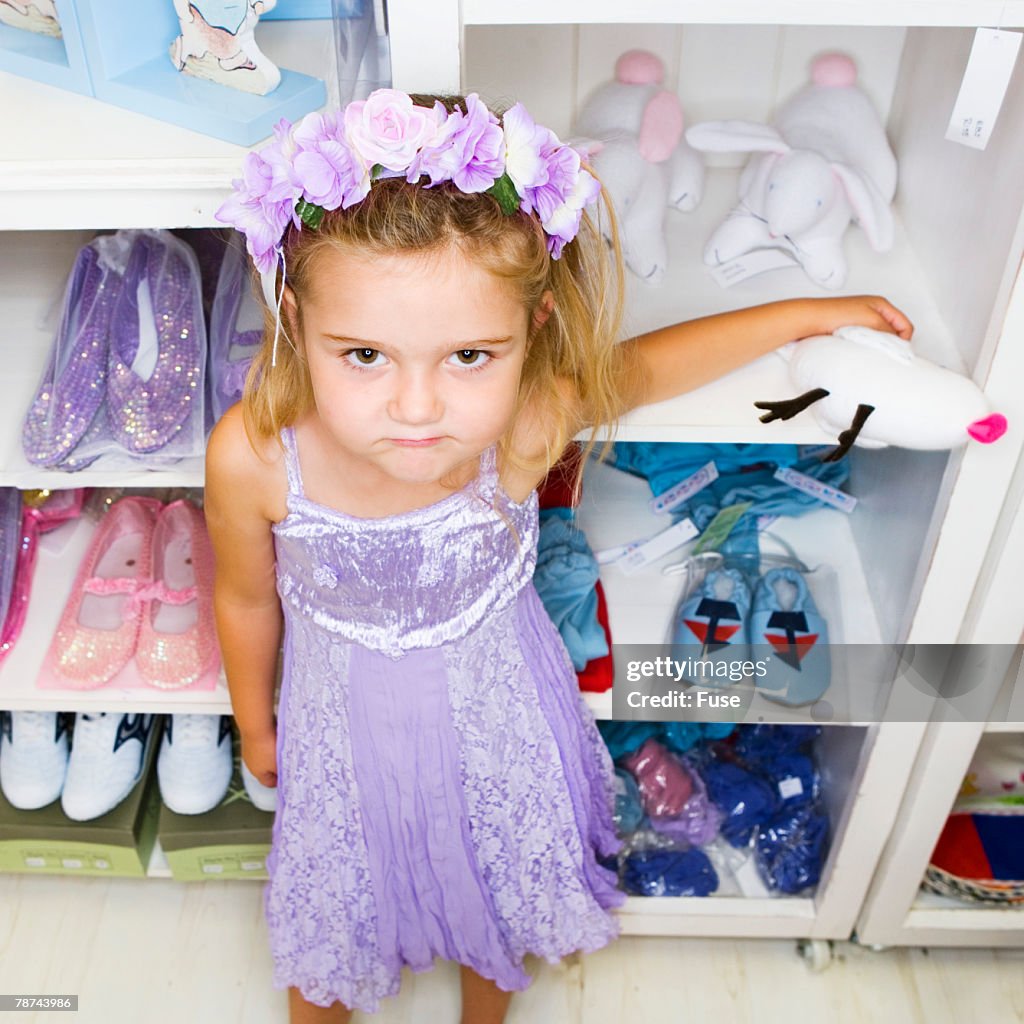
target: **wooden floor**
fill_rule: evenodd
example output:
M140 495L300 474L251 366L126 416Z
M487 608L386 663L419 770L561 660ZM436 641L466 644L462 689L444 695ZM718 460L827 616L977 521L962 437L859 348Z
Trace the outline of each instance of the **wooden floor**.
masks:
M894 949L876 953L849 943L836 944L836 960L824 973L812 974L796 953L793 941L626 938L600 952L556 966L531 961L534 985L514 998L507 1024L725 1024L791 1024L796 1019L832 1024L869 1021L873 1024L1011 1024L1024 1021L1024 950ZM178 883L164 879L118 880L0 875L0 994L78 994L80 1010L74 1015L3 1013L2 1022L73 1020L80 1024L209 1024L287 1022L285 996L269 988L270 963L258 883L238 882ZM406 977L401 994L375 1015L354 1017L384 1024L458 1024L457 969L440 963L434 971Z

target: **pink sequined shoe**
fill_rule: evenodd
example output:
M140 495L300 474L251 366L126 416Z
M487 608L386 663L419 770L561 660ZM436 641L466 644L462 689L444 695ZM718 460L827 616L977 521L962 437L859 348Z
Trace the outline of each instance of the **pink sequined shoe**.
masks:
M151 540L160 504L156 499L132 496L123 498L111 506L97 528L80 566L70 597L64 609L48 655L52 671L74 688L87 689L104 685L124 668L136 648L144 594L151 583Z
M167 505L160 513L153 537L153 582L142 618L136 654L136 664L141 678L150 685L163 689L176 689L192 685L214 666L219 656L213 613L213 555L202 512L189 502L180 500Z

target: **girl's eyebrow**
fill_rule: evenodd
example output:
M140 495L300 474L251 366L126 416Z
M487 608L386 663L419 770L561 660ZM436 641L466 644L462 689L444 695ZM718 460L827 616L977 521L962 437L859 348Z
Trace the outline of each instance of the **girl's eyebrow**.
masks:
M467 342L450 342L447 347L453 350L477 348L481 346L499 346L506 345L513 341L513 336L499 338L477 339ZM332 334L325 334L324 337L331 341L379 350L386 348L384 344L376 341Z

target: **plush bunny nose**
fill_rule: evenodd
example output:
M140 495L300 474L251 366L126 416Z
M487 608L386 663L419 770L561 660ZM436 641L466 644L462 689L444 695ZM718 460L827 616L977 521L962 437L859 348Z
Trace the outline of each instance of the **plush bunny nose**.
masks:
M995 413L981 419L968 424L967 431L972 438L986 444L995 442L1005 434L1008 424L1006 418L1001 414Z

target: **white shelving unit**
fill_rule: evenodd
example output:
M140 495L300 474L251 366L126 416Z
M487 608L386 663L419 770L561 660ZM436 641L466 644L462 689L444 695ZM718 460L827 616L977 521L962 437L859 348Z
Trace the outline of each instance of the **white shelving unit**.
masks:
M1007 374L1019 374L1024 353L1012 343L1024 296L1013 292L1022 249L1020 186L1003 189L1007 176L1024 165L1024 149L1012 128L1024 111L1019 70L1002 114L1001 135L980 158L942 140L975 26L1024 24L1024 6L1011 4L652 2L623 5L583 3L501 5L484 0L434 6L428 23L407 0L390 4L396 87L480 92L487 100L522 100L536 118L568 138L575 111L593 87L609 76L616 55L637 45L658 52L667 67L667 86L679 92L689 121L736 117L767 119L776 104L802 84L811 55L842 48L858 61L861 82L883 113L902 171L896 204L898 245L883 257L868 251L857 231L846 236L853 269L846 292L879 292L895 300L915 320L918 352L972 375L1013 422L1018 402ZM827 511L772 527L788 533L809 564L823 558L835 567L841 582L840 619L848 643L948 643L962 636L977 602L971 603L1021 448L1021 433L1013 428L1001 450L971 448L948 457L905 452L854 452L849 489L861 503L851 518ZM624 928L640 933L848 936L890 827L933 708L925 697L917 723L853 724L827 730L824 756L834 829L832 855L814 900L631 900L623 913ZM670 269L663 287L653 290L630 279L628 334L706 313L816 291L797 270L764 275L724 292L711 281L698 258L704 239L735 196L735 171L719 158L711 170L705 202L691 218L669 212ZM751 401L787 392L784 368L771 356L692 394L637 412L621 427L619 439L821 443L821 435L805 415L772 435L754 419ZM624 577L613 565L602 569L613 636L619 642L664 643L680 580L660 575L658 563L638 577ZM646 486L605 468L590 474L580 517L595 548L651 535L664 524L645 512ZM869 709L863 720L880 722L890 681L867 673L857 694ZM771 721L771 707L760 701L750 711ZM591 700L599 714L610 714L610 698ZM1007 198L997 210L980 198L988 194Z
M845 49L856 57L864 86L883 112L901 166L896 247L884 256L871 253L856 228L846 238L852 273L846 291L887 294L916 321L918 351L974 377L1012 426L998 445L945 453L854 451L849 489L860 502L854 516L822 511L779 525L809 563L828 562L840 580L834 615L848 644L943 643L976 638L987 596L1009 583L1013 571L993 553L1012 550L1024 565L1024 531L1006 520L1021 489L1016 473L1024 438L1024 345L1024 289L1017 276L1024 248L1024 136L1014 130L1024 116L1024 81L1018 67L991 145L984 153L966 150L942 139L976 25L1024 26L1024 0L642 0L638 3L445 0L429 5L390 0L389 15L395 86L416 91L478 90L488 99L519 97L542 122L568 137L574 112L591 88L609 75L616 54L637 45L661 54L690 121L726 117L767 118L775 104L802 83L809 57L824 49ZM34 470L20 455L19 426L51 343L53 313L77 247L95 228L209 226L245 153L240 148L29 81L0 74L0 102L10 143L0 154L0 350L0 483L19 487L201 485L201 464L160 472L84 472L72 477ZM881 722L890 680L867 672L823 739L824 792L832 823L831 852L814 898L631 899L622 914L629 933L846 938L855 924L891 828L897 838L915 826L942 827L936 802L912 804L917 771L930 758L955 776L955 754L968 748L941 724ZM704 239L735 196L736 167L716 162L702 208L690 218L670 213L670 274L658 290L630 281L627 329L633 333L692 317L789 296L822 294L796 269L753 278L725 292L712 282L698 258ZM703 389L634 413L618 432L619 439L820 444L829 441L808 414L768 427L759 424L753 401L791 395L783 362L771 355ZM229 710L225 688L199 694L128 691L42 691L32 686L90 528L82 523L42 555L36 586L47 602L33 605L22 642L0 670L0 707L81 709L119 706L156 712ZM655 565L641 577L624 578L613 566L602 570L615 640L662 644L679 584ZM664 525L645 513L646 485L603 466L589 475L582 517L595 547L635 539ZM330 42L322 24L267 24L261 43L273 59L307 73L330 73ZM1003 642L1017 642L1023 625L996 611L982 623ZM607 694L589 700L599 717L611 713ZM770 721L774 707L758 701L748 711ZM872 919L864 918L858 932L871 935ZM858 670L849 652L845 672Z
M979 744L990 733L1024 733L1024 603L1020 596L1020 568L1024 562L1024 460L1018 466L978 586L978 597L968 624L972 644L990 645L992 668L978 683L985 695L981 707L991 706L988 721L956 720L956 703L945 720L929 724L909 780L896 824L886 846L856 927L859 942L874 945L1024 946L1024 907L975 906L922 891L921 883L937 841Z

